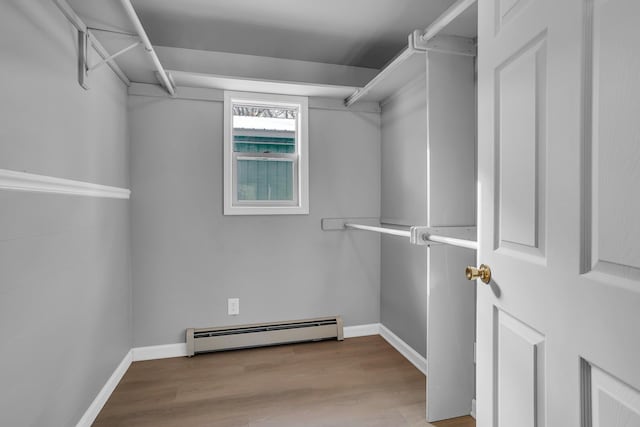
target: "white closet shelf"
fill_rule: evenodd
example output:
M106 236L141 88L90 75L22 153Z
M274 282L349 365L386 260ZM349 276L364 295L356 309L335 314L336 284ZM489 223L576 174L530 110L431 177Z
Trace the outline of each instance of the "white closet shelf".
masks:
M350 106L356 102L365 101L372 101L379 102L389 97L426 70L426 60L423 51L417 50L410 46L408 46L383 68L384 69L364 87L358 89L345 99L345 105Z
M471 38L451 35L444 35L434 36L426 42L417 45L416 41L419 36L419 31L415 31L409 37L408 46L404 49L391 61L370 81L362 88L358 89L344 100L345 105L349 106L360 101L382 101L398 91L413 79L426 71L426 61L425 52L437 52L468 56L476 56L475 40Z
M167 71L176 86L252 92L318 97L337 98L344 98L358 88L350 86L329 85L299 82L272 80L253 79L229 76L170 70Z
M462 26L467 27L469 19L477 20L477 8L473 7L477 0L458 0L429 26L424 31L414 30L408 37L408 45L386 65L382 68L378 74L362 88L358 89L344 100L345 105L349 106L359 101L382 101L400 89L415 77L426 70L426 58L420 54L429 51L450 53L459 55L476 56L476 48L474 39L468 33L456 27L455 22L460 20L466 23Z

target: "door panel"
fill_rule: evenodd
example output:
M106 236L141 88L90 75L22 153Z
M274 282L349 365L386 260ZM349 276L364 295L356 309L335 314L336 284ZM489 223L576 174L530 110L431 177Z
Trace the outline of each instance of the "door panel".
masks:
M479 427L545 426L550 427L640 426L640 411L637 398L640 385L640 197L640 51L639 2L635 0L523 0L517 1L479 0L478 73L478 163L479 237L478 262L490 265L493 279L488 286L478 282L477 303L477 419Z
M589 379L591 383L590 392L590 400L588 403L589 412L587 415L590 419L592 427L628 427L640 425L640 393L637 389L633 389L616 378L595 366L589 366Z
M497 14L496 21L496 34L500 31L501 27L506 25L517 15L519 11L525 7L529 0L495 0L499 3L496 7Z
M496 217L499 222L496 226L498 239L496 246L536 255L543 255L544 242L545 192L546 88L546 43L544 34L539 36L497 68L496 73L496 131L497 157L496 164L499 168L496 174L498 208ZM506 179L500 179L503 175Z
M592 85L587 95L590 99L592 164L590 176L585 177L591 186L591 260L587 268L618 276L640 279L640 223L636 213L640 211L640 198L631 196L639 191L637 185L640 180L640 121L637 116L640 111L640 86L637 82L640 71L640 55L630 58L626 52L637 52L640 29L637 22L640 10L637 0L596 0L593 5L592 23L587 22L587 33L591 42L592 61L586 62L587 72L592 75Z
M536 331L508 314L496 309L495 316L497 335L495 339L497 350L494 354L494 363L497 373L497 380L498 424L504 426L512 426L533 427L543 425L535 422L544 418L544 398L545 394L544 379L545 368L544 337Z

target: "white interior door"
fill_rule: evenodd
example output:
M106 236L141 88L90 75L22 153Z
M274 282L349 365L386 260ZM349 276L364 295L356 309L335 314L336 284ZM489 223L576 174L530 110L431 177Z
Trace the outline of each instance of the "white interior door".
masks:
M640 29L640 1L632 0L479 0L478 106L479 110L479 241L478 262L490 265L493 275L490 285L477 281L477 419L479 427L636 427L640 426Z

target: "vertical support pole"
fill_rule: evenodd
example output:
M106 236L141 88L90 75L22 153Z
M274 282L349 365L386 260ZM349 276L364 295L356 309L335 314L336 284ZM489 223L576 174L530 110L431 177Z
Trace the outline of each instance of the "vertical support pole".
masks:
M88 50L88 34L86 31L78 30L78 81L81 87L87 90L89 89L87 80L88 74L88 66L87 62Z

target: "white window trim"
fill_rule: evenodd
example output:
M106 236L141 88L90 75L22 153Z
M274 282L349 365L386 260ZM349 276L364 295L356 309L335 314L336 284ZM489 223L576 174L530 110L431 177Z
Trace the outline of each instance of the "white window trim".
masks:
M224 215L275 215L298 214L309 214L309 164L308 121L308 97L244 92L225 91L224 98ZM298 107L300 112L298 126L299 130L296 140L298 156L297 167L298 186L297 205L279 205L276 200L271 206L262 206L271 202L261 202L255 205L234 205L234 198L235 179L233 165L232 116L233 118L232 107L233 103L252 103L250 102L266 103L276 105L293 105Z

